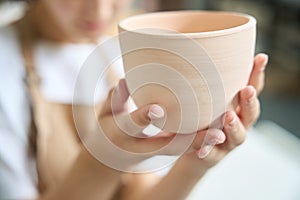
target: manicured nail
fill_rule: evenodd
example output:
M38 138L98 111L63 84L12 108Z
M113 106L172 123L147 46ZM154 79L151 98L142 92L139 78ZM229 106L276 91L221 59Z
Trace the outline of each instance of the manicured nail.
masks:
M202 147L201 148L198 153L198 157L201 159L204 159L210 152L213 147L214 146L208 145Z
M159 119L164 117L164 112L163 108L158 105L153 105L149 108L148 117L152 120L154 120Z
M236 115L232 113L228 112L230 113L226 114L225 119L226 117L225 121L228 121L228 126L232 127L236 125L237 121Z
M214 138L212 139L208 140L204 143L211 145L214 145L223 143L224 141L219 139Z
M204 144L210 145L213 146L219 144L224 143L226 139L226 137L223 132L220 132L219 135L212 136L208 137L205 138Z
M227 128L231 131L229 132L235 133L236 132L238 128L237 125L237 119L236 115L233 115L233 117L228 123Z

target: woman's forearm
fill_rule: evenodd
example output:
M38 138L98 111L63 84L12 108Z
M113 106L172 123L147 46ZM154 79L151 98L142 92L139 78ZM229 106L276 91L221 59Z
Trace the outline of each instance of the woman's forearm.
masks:
M63 200L67 199L78 200L87 199L91 200L98 199L110 199L113 195L118 187L120 182L121 173L104 165L95 159L83 148L72 168L63 181L55 188L51 191L48 191L47 194L41 194L41 197L37 200Z
M141 200L139 199L148 200L164 200L168 199L177 200L183 200L187 198L187 197L194 187L204 175L207 172L208 168L199 169L199 165L197 166L188 166L184 159L178 161L166 176L159 181L150 181L153 182L149 184L149 181L145 181L144 179L148 179L149 175L137 175L137 177L134 177L130 184L126 185L123 191L123 199L128 200Z
M143 195L143 199L146 200L154 199L159 200L167 199L178 200L184 200L189 194L196 184L205 173L204 170L201 174L198 174L192 177L190 174L186 175L183 169L180 169L180 166L175 166L163 179L150 190L149 189L148 194Z

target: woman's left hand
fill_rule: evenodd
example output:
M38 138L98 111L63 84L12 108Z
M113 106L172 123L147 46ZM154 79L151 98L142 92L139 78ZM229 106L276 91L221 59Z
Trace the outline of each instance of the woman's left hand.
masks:
M216 129L203 130L196 133L194 140L188 151L183 154L177 161L167 175L160 180L154 175L151 180L156 180L154 181L149 181L149 175L147 175L145 179L144 175L132 175L123 191L124 199L185 199L195 185L207 171L209 169L216 164L233 149L244 142L248 130L255 122L258 118L260 111L259 101L257 95L262 91L264 84L264 72L268 59L267 55L263 54L259 54L255 58L252 72L249 81L248 86L241 90L239 94L239 104L237 110L225 113L224 118L224 126L222 130ZM176 135L184 139L185 135Z
M194 176L195 171L202 175L208 169L216 164L226 155L232 150L244 142L246 138L247 131L251 128L258 118L260 113L260 104L257 97L263 89L264 85L264 79L265 75L264 71L268 61L268 56L265 54L258 54L255 58L253 67L249 81L247 86L239 92L239 104L236 111L229 111L225 113L223 118L224 126L222 130L216 129L203 130L198 132L192 146L192 150L182 156L178 161L175 166L178 165L183 168L188 168L189 173Z

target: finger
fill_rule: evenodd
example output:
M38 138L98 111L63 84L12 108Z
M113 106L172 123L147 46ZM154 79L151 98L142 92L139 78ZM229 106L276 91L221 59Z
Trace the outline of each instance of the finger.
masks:
M154 140L166 138L165 141L169 138L174 138L163 150L163 154L166 155L173 155L177 156L182 154L183 152L188 153L194 152L195 150L199 150L202 146L209 145L213 147L214 145L219 144L225 141L225 136L223 132L221 130L217 129L209 129L207 130L203 130L193 134L171 134L165 137L154 137L144 140L148 140L148 142L151 142L151 140Z
M192 172L196 172L202 174L202 175L206 173L208 169L209 169L215 165L220 162L220 161L227 153L221 149L217 146L215 146L206 156L202 157L201 156L199 157L200 150L193 151L188 153L186 153L182 156L180 158L178 161L179 162L187 163L191 163L189 166L189 170L193 171ZM193 173L194 177L196 175Z
M222 144L220 148L225 149L227 152L233 149L241 144L245 141L246 137L246 131L244 126L234 111L229 111L225 113L224 118L224 129L223 127L224 132L226 135L226 140L224 144Z
M166 136L162 137L148 137L141 133L146 124L137 125L137 123L132 120L131 116L128 114L126 115L112 116L101 118L100 123L101 130L106 137L115 145L121 149L129 152L138 153L150 153L146 156L153 156L155 152L169 143L173 139L175 135ZM140 115L146 115L145 111L150 106L148 106L136 111L131 115L136 115L137 118ZM152 122L149 119L148 122Z
M114 118L116 122L118 127L125 133L128 135L135 137L141 137L143 138L148 137L144 134L142 134L142 132L150 123L158 120L163 118L165 115L164 109L160 106L156 104L151 104L153 105L147 105L129 114L119 115L115 115Z
M247 86L247 87L240 91L239 97L239 105L240 109L238 114L240 119L242 123L246 129L250 128L256 121L258 118L260 114L260 105L256 95L256 90L251 86Z
M177 133L168 132L162 131L160 131L160 132L152 136L153 137L157 138L162 137L171 137L176 135Z
M257 54L254 59L254 63L253 70L257 72L264 72L267 65L268 61L269 58L267 54L261 53L259 54Z
M131 117L134 122L139 125L145 127L147 126L153 121L163 118L165 114L164 109L160 106L156 104L151 104L153 105L147 105L142 108L137 110L130 114Z
M258 95L261 92L264 86L265 73L265 69L268 62L268 55L264 54L261 53L256 56L254 60L254 63L250 78L248 84L248 85L252 85L257 91Z
M222 130L218 129L209 129L207 130L203 130L199 132L198 132L192 145L194 149L200 149L202 146L207 145L214 145L222 143L225 141L226 137Z
M203 167L207 169L213 166L219 162L226 154L224 150L219 148L224 144L225 140L226 142L226 137L224 132L218 129L213 130L215 131L211 131L211 135L209 134L206 135L203 143L200 149L196 151L196 154L198 158L202 163L202 167Z
M198 133L193 145L195 149L199 149L197 153L199 158L202 159L206 157L213 149L215 145L220 144L225 142L226 137L222 130L216 129L208 129L207 131L202 131L202 133Z
M118 84L116 88L113 93L112 98L111 106L112 110L113 113L116 114L121 112L125 110L125 106L130 94L129 93L126 83L124 79L121 79Z
M190 151L184 153L184 155L180 157L179 162L191 162L190 168L192 171L194 167L196 171L202 171L204 173L210 168L215 165L228 153L218 147L223 144L226 140L226 136L224 132L222 130L213 128L211 129L199 131L196 133L196 137L192 145L192 148L188 150ZM199 164L194 164L197 163Z
M206 169L208 169L215 165L226 155L225 151L224 151L217 146L212 147L210 146L204 146L204 147L197 151L196 150L196 154L201 163L201 166L205 168Z
M125 106L129 96L129 93L124 79L121 79L116 87L115 87L110 90L101 110L100 115L101 116L107 115L112 113L116 114L121 112L125 110Z

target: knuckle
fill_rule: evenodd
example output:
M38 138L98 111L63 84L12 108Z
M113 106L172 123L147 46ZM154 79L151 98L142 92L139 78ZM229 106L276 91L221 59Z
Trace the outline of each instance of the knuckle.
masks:
M246 129L249 129L258 119L261 113L260 107L260 103L258 99L256 98L255 102L248 108L247 108L243 111L243 115L241 117L243 124Z
M134 124L135 123L137 124L135 125L144 126L150 123L150 120L147 116L143 115L141 116L135 117L133 120Z
M231 139L229 143L227 145L227 149L230 151L234 149L244 143L246 139L246 134L247 133L243 132L241 133L237 136Z
M240 135L241 136L237 138L235 142L235 147L239 146L245 142L246 138L246 135L247 134L243 133Z
M237 140L236 147L237 147L241 145L245 142L245 138L242 139L238 141Z

